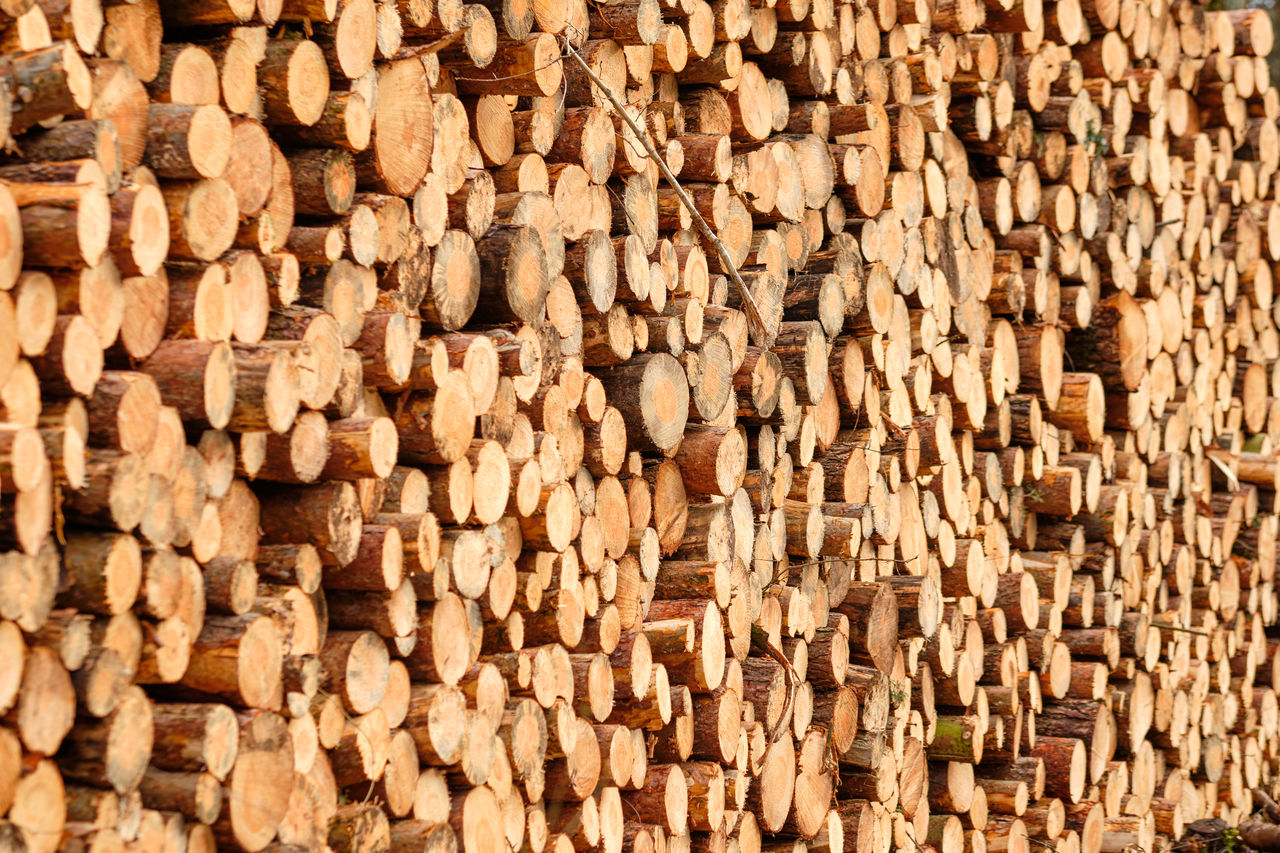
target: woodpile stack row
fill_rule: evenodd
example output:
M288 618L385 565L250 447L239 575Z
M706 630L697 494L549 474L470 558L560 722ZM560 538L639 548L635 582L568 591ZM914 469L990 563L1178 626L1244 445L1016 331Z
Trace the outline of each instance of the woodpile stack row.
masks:
M1158 853L1203 816L1237 822L1280 785L1280 638L1275 574L1280 453L1280 319L1271 278L1280 259L1280 94L1268 80L1269 17L1180 0L0 0L0 590L0 849L19 851L425 851L429 853Z

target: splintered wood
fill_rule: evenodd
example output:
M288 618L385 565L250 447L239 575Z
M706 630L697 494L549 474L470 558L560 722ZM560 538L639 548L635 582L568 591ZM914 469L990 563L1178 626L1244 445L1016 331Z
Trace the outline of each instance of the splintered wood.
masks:
M1280 616L1275 577L1280 485L1280 318L1272 278L1280 259L1280 94L1267 73L1273 25L1264 11L1213 11L1193 0L0 0L0 612L0 849L7 851L365 851L379 853L1171 853L1194 820L1239 824L1280 792Z

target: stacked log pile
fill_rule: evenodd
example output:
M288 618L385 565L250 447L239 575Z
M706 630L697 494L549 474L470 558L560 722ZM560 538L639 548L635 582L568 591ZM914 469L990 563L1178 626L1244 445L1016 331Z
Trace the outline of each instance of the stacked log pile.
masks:
M446 853L986 853L1167 851L1201 817L1239 823L1261 792L1280 793L1280 637L1275 576L1280 452L1280 319L1271 278L1280 259L1280 94L1267 77L1272 27L1262 11L1217 12L1184 0L0 0L0 626L0 846L7 850L344 850ZM710 240L652 157L660 155L716 238Z

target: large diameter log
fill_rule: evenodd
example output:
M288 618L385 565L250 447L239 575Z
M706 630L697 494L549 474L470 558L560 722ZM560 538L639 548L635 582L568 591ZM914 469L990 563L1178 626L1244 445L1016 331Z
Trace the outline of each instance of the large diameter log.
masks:
M768 746L759 775L748 793L748 806L766 831L777 832L785 823L791 808L796 781L796 757L794 741L790 736L783 736Z
M97 383L87 408L91 430L95 438L104 442L106 446L117 446L124 451L144 454L151 449L157 430L157 421L162 400L157 385L152 377L144 373L125 371L105 371Z
M434 393L410 396L397 415L397 426L400 435L399 446L402 459L437 464L457 463L465 454L474 436L476 420L473 396L465 376L460 372L447 371L441 378Z
M934 580L928 576L890 576L879 578L879 582L886 584L891 588L897 600L899 619L898 625L900 636L920 636L928 639L936 633L942 617L941 596Z
M1116 383L1131 391L1136 389L1147 372L1147 324L1143 310L1136 300L1123 291L1099 302L1095 307L1089 326L1073 332L1069 337L1069 351L1078 370L1088 367L1099 373L1108 384Z
M294 759L293 743L287 723L279 714L261 711L247 713L241 716L239 751L224 800L223 811L214 827L215 832L223 843L237 845L247 851L260 851L271 841L285 816L293 787Z
M46 393L89 395L100 377L103 366L102 348L95 341L97 335L91 323L82 315L58 315L53 332L43 354L31 360L30 365Z
M79 608L110 615L122 613L132 607L139 591L142 571L141 549L137 540L128 535L94 534L85 532L70 539L67 544L64 559L66 587L61 596L64 601Z
M60 185L55 183L28 184L10 183L11 189L19 206L23 232L24 258L28 264L55 267L95 266L100 263L109 246L111 233L111 203L100 176L97 180Z
M111 252L122 271L130 275L154 276L159 274L170 247L170 242L164 198L160 189L139 175L137 180L128 181L111 196L112 217L111 228Z
M684 477L687 490L695 494L716 494L729 497L741 486L747 467L747 446L742 430L692 425L686 430L675 458Z
M1089 444L1096 444L1101 438L1105 423L1106 400L1102 380L1094 373L1064 373L1057 407L1051 410L1049 417L1050 422L1064 428L1071 429L1073 434L1084 437Z
M149 761L154 734L151 702L140 686L133 685L125 689L114 710L102 719L93 722L83 721L73 728L62 748L59 759L64 776L86 782L107 781L117 792L122 794L134 789L141 780Z
M92 86L89 70L70 42L60 42L54 45L6 55L0 70L3 74L5 87L12 92L13 103L9 129L11 133L19 133L42 121L87 109L93 101Z
M457 330L466 324L475 310L480 294L480 264L473 239L464 231L450 230L444 232L436 248L434 264L427 253L427 262L430 266L430 290L420 307L423 318L430 326L450 330Z
M188 182L166 182L162 187L169 216L170 252L173 257L207 261L214 260L231 248L235 240L239 214L239 206L232 186L221 177Z
M1051 410L1057 406L1061 388L1063 365L1063 350L1061 332L1055 327L1045 326L1029 326L1016 332L1018 344L1020 369L1019 390L1037 394Z
M138 369L155 379L165 404L176 407L184 419L204 423L215 429L222 429L229 423L235 404L236 374L235 359L231 348L226 342L182 341L164 341Z
M654 660L665 664L674 681L695 685L700 691L713 691L720 686L725 670L725 651L722 615L713 602L691 601L657 601L650 604L649 619L689 618L694 623L694 647L691 654L664 654L655 650Z
M220 697L246 707L267 708L279 707L282 700L282 675L281 644L278 629L269 618L255 614L243 616L211 616L206 618L204 628L193 645L190 663L181 680L183 685L207 694Z
M960 716L956 717L939 717L935 724L934 738L928 749L929 758L971 764L977 764L981 762L984 746L978 718L974 716Z
M63 513L68 517L80 521L131 532L139 523L143 515L146 485L149 477L141 457L136 454L122 454L110 451L102 451L91 454L85 463L85 484L79 489L69 491L64 497Z
M386 692L389 674L389 657L385 642L376 634L370 631L330 631L320 654L325 688L339 696L352 713L363 714L380 705Z
M689 412L689 389L684 370L676 359L666 353L654 353L643 357L639 356L610 370L601 378L608 390L610 403L622 413L630 436L635 436L639 442L664 452L674 451L681 441Z
M270 430L278 434L286 432L293 423L299 408L299 383L297 366L290 351L261 345L234 344L233 351L236 363L236 400L228 426L233 430L246 431Z
M561 87L564 75L563 63L559 61L560 51L553 36L544 32L535 34L521 43L510 43L497 51L492 60L482 68L470 68L465 76L458 78L458 89L471 94L527 95L535 97L552 95Z
M269 120L288 125L310 126L316 124L323 115L329 92L329 74L322 48L315 42L303 39L273 39L268 42L263 60L258 69L265 110Z
M417 633L418 643L405 661L413 677L440 681L446 684L456 684L466 672L471 663L469 618L467 605L461 597L448 592L429 608L420 608Z
M1259 14L1254 10L1241 9L1215 13L1214 18L1224 15L1230 22L1234 38L1235 51L1260 57L1270 55L1274 41L1273 22L1266 14Z
M233 711L227 705L213 704L158 703L152 709L153 723L156 735L151 756L151 764L164 770L183 771L200 766L219 780L227 778L234 766L239 749L239 724Z
M500 822L501 812L497 798L489 788L482 786L454 795L447 821L460 841L456 842L462 849L495 853L506 843Z
M184 180L223 177L232 148L232 126L224 111L214 105L194 106L171 104L152 104L148 114L146 163L159 177Z
M330 422L328 426L329 451L321 478L328 480L355 480L363 478L385 478L392 473L398 449L398 438L394 424L389 418L349 418Z
M837 609L849 616L850 633L849 638L851 653L857 657L865 656L882 672L887 674L892 669L895 650L898 644L898 601L892 590L885 584L876 583L854 582L850 586L845 598L837 605Z
M1036 742L1030 753L1044 761L1046 772L1046 791L1076 804L1083 795L1088 773L1088 760L1084 742L1074 738L1052 737L1037 737Z
M687 831L688 823L688 783L679 764L665 765L650 765L643 784L638 790L626 792L623 806L646 822L660 824L669 832L679 835Z
M380 70L377 77L378 99L373 118L373 141L371 147L357 158L357 169L362 182L394 195L411 196L420 185L430 166L434 139L434 124L430 84L426 70L418 58L392 62Z
M27 750L48 754L55 753L73 726L75 718L76 695L71 678L54 650L35 646L22 664L22 672L17 705L8 719L16 723L17 732Z
M261 525L263 542L271 544L299 544L310 542L332 554L339 565L347 565L355 559L361 542L361 513L359 499L355 489L349 482L336 482L321 485L301 487L274 495L262 503Z
M523 322L534 322L542 315L551 283L542 241L533 226L495 226L477 244L481 270L479 307L490 316Z

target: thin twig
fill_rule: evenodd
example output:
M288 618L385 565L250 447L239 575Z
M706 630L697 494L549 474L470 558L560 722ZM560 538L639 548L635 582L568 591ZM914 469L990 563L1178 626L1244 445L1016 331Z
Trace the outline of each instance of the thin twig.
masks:
M1203 637L1210 636L1208 632L1172 625L1173 624L1151 622L1149 626L1157 629L1190 634Z
M566 39L566 50L587 76L605 95L626 124L644 147L648 157L654 161L689 213L705 239L715 246L723 265L728 271L742 298L753 339L760 346L770 346L772 342L753 298L724 244L714 233L667 165L664 158L658 154L644 133L627 111L622 103L599 76L594 72L571 44Z
M770 746L777 742L784 733L789 723L788 717L792 707L794 695L800 680L791 662L781 650L773 645L765 631L754 624L751 628L751 648L757 652L765 655L776 661L783 669L786 686L784 705L777 725L769 737Z

